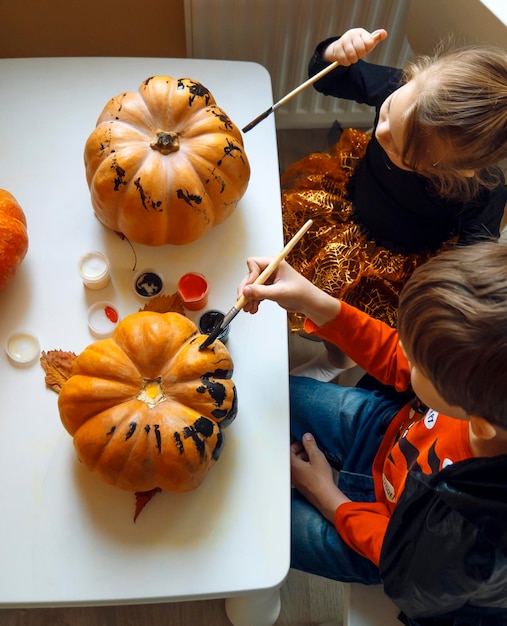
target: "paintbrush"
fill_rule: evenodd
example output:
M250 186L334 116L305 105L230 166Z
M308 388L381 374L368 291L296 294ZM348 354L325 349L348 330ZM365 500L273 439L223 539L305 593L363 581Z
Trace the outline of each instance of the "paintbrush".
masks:
M271 261L254 282L253 284L264 284L283 260L308 230L314 221L310 219L303 226L292 238L278 255ZM248 300L242 295L225 316L220 324L218 324L199 347L200 351L212 344L245 305Z
M313 76L290 92L253 120L242 129L242 132L245 133L249 131L259 123L273 113L281 106L305 89L308 86L312 84L334 69L339 65L337 61L335 61Z
M339 65L338 61L335 61L310 78L290 92L253 120L242 129L243 134L244 133L248 132L277 109L302 91L307 87L320 79ZM375 33L372 37L376 40L380 37L380 33Z

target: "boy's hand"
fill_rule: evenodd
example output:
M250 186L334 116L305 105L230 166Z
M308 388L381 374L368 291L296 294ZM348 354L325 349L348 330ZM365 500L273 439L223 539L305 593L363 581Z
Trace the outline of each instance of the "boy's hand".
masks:
M282 261L275 271L264 285L251 285L270 262L271 258L259 257L252 257L246 260L250 272L238 286L238 295L242 294L249 300L243 310L252 313L256 313L261 301L265 299L274 301L287 311L296 312L300 311L306 289L312 291L313 285L289 265L286 261Z
M323 57L325 61L330 62L338 61L340 66L350 66L370 53L380 41L382 41L388 37L386 29L378 29L370 33L366 30L362 28L354 28L349 30L337 40L331 43L323 52Z
M311 433L305 433L302 443L297 442L291 445L291 477L293 486L329 521L334 524L334 520L336 509L345 502L350 501L335 484L332 469L324 455L317 445Z
M339 313L340 305L339 301L319 289L290 266L286 261L282 261L275 271L264 285L252 284L270 262L272 258L262 257L252 257L247 260L249 273L238 286L238 296L243 295L248 299L243 309L250 313L256 313L262 300L267 299L275 302L289 312L298 312L310 318L319 326L328 323Z

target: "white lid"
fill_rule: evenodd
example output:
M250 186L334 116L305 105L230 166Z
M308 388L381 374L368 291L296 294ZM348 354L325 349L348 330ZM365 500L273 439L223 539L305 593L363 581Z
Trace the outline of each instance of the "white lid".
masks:
M26 331L18 331L11 334L7 339L5 347L8 356L13 362L21 364L28 364L34 361L39 356L40 350L39 342L37 337L31 333Z
M116 327L119 321L119 315L118 310L115 305L110 302L105 301L101 301L92 305L88 311L88 325L91 333L100 338L110 336Z

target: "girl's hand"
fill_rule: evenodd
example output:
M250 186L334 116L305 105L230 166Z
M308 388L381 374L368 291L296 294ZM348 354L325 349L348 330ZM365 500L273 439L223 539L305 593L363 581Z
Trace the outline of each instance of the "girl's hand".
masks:
M340 310L340 302L319 289L290 266L286 261L282 261L275 271L264 285L256 285L252 284L272 259L264 257L252 257L247 260L249 273L238 286L238 296L243 295L248 299L243 309L252 314L257 312L261 301L265 299L273 301L289 312L298 312L310 318L318 325L323 325L332 320Z
M362 28L354 28L349 30L337 40L331 43L323 52L323 57L325 61L330 62L338 61L340 66L350 66L370 53L376 46L381 41L388 37L386 29L378 29L370 33L366 30Z
M305 433L302 443L297 442L291 445L291 477L293 486L329 521L334 524L335 513L337 508L345 502L350 501L335 484L332 469L323 453L318 447L311 433Z

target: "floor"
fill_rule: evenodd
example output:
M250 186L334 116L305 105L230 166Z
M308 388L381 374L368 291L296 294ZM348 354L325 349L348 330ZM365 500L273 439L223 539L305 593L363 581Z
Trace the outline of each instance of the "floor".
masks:
M0 609L0 626L201 626L231 626L226 614L223 600L163 604L81 608L81 607L34 609ZM324 625L342 626L342 586L338 583L290 569L288 578L281 591L282 604L281 613L275 626L313 626ZM310 152L325 150L330 142L329 129L304 130L278 131L279 156L281 169ZM318 353L322 349L322 344L292 336L289 340L291 366L296 365Z
M0 610L0 626L203 626L232 626L226 615L223 600L163 604L79 608L9 609ZM321 624L342 626L342 589L341 584L291 570L288 580L282 590L282 610L275 626L317 626Z

